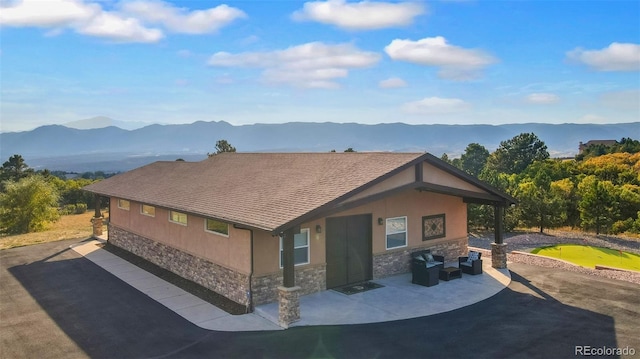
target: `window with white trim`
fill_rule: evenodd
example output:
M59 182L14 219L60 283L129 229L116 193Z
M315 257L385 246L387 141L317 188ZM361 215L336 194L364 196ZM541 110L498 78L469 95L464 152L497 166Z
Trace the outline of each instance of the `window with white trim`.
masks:
M309 237L309 228L303 228L300 233L294 235L294 265L299 265L308 264L310 256L309 255L310 244ZM283 240L280 236L280 268L284 267L283 266Z
M206 219L205 222L205 231L208 232L228 237L229 235L229 227L228 223L223 222L211 219Z
M148 216L155 217L155 207L148 205L142 204L141 207L141 214L147 215Z
M175 223L183 225L187 225L187 214L175 211L169 211L169 221Z
M401 217L387 218L386 221L386 249L398 248L407 246L407 219L406 215Z
M125 210L130 210L130 201L122 199L118 199L117 204L118 208Z

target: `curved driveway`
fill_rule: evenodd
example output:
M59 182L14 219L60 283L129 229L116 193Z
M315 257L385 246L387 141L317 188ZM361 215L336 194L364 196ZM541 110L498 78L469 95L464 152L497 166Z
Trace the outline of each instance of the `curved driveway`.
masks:
M431 358L574 357L576 346L633 348L640 356L640 287L635 284L551 269L511 263L512 281L508 288L488 299L455 311L414 319L374 324L291 328L287 331L230 333L208 331L197 327L69 249L78 239L0 251L0 358L141 358L145 357L172 358L399 358Z

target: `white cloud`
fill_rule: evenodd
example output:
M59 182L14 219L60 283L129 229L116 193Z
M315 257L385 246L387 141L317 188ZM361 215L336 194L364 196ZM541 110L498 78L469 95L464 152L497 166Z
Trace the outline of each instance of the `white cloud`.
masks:
M444 37L438 36L439 37L424 38L417 41L396 39L386 46L384 50L393 60L404 61L421 65L439 67L439 77L455 80L468 80L478 77L480 70L487 66L496 62L496 59L483 51L474 49L468 49L448 44Z
M85 23L75 26L78 33L91 36L102 37L119 42L139 42L146 43L159 41L164 36L161 30L146 28L136 18L124 18L115 13L107 12L102 12Z
M137 17L147 22L157 24L161 24L169 30L178 33L197 34L212 33L240 18L245 18L246 14L240 10L223 4L210 9L189 11L184 8L178 8L168 3L161 1L140 0L131 2L124 3L121 8L123 12Z
M67 26L75 22L88 20L97 14L101 12L101 8L95 4L86 4L78 0L24 0L20 1L0 2L1 7L0 16L0 22L3 26L22 27L46 27L44 28Z
M279 50L267 52L248 52L236 54L232 54L225 52L219 52L211 56L208 62L210 66L229 67L260 68L264 70L262 74L263 81L273 84L288 84L296 87L311 88L335 88L340 86L335 80L347 77L349 69L365 68L373 65L378 62L380 58L379 54L360 50L350 44L331 45L320 42L312 42Z
M560 98L556 95L551 93L534 93L527 96L526 99L527 102L533 104L553 104L559 102Z
M631 43L620 43L614 42L604 49L598 50L586 50L578 48L566 53L568 59L588 66L599 71L640 71L640 45Z
M471 107L470 104L460 99L452 98L429 97L421 100L406 103L402 105L402 109L405 113L412 114L444 114L460 112L467 110Z
M397 88L406 87L407 85L406 81L400 78L396 77L393 77L380 81L378 86L381 88Z
M314 1L305 3L302 10L296 11L292 16L293 19L299 21L314 21L326 24L334 25L341 28L351 30L369 30L396 27L403 27L412 24L414 17L418 16L426 12L421 4L413 2L396 3L365 1L354 3L348 3L344 0L329 0L327 1Z
M140 42L144 43L157 42L165 36L162 30L148 26L148 24L158 24L170 31L179 33L198 34L214 32L227 25L236 19L246 17L245 13L238 9L224 5L204 10L189 11L183 8L177 8L166 2L149 0L141 0L117 4L115 7L118 11L107 11L98 3L85 0L18 0L0 2L0 25L15 27L36 27L47 28L46 36L57 36L66 28L72 29L81 34L109 39L118 42Z
M81 34L100 37L120 42L156 42L164 36L160 30L145 27L139 20L113 12L104 11L101 6L95 3L87 3L81 0L23 0L15 2L3 2L2 11L0 11L0 22L3 26L22 27L37 27L50 28L46 36L55 36L61 33L63 28L70 28Z

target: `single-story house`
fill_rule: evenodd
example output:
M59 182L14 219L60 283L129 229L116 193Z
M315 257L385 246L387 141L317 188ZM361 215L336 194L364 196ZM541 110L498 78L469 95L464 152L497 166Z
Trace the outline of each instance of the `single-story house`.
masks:
M496 241L494 266L506 266L502 240L502 209L517 202L510 196L427 153L221 153L200 162L161 161L88 185L85 190L110 199L108 241L249 308L262 303L280 301L281 321L285 323L297 320L297 296L410 271L410 252L428 248L451 261L467 253L467 203L482 203L494 205L496 209Z

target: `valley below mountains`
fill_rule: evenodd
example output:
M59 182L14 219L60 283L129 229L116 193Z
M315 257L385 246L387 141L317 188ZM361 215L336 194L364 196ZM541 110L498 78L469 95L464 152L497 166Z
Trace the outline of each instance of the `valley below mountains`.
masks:
M159 160L175 160L179 158L189 161L203 160L209 152L214 152L216 140L225 139L240 152L325 152L333 150L340 152L348 148L360 151L427 152L439 157L445 152L450 158L460 157L469 143L479 143L492 152L504 141L524 132L533 132L546 144L552 157L571 157L578 153L579 143L591 140L619 140L624 137L640 138L640 122L613 124L546 124L538 123L495 125L411 125L399 123L369 125L352 123L317 123L295 122L280 124L259 124L235 126L223 121L215 122L199 122L189 124L171 125L151 125L137 129L129 130L113 126L88 129L71 128L59 125L42 126L31 131L0 133L0 151L3 162L14 154L20 154L31 168L76 172L94 171L117 172L126 171Z

